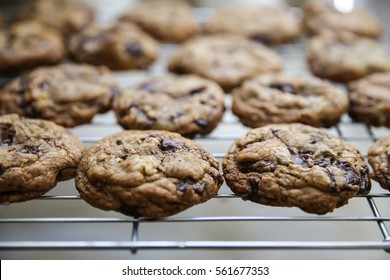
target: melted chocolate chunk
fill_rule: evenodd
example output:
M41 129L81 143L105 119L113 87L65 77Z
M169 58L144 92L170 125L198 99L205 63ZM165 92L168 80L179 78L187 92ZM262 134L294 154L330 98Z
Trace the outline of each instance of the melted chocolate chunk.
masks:
M27 90L27 89L29 85L29 81L27 75L23 75L19 78L19 82L20 86L22 92L23 91Z
M204 191L204 189L206 185L206 183L204 182L197 183L191 179L187 179L184 181L179 183L176 187L176 189L183 192L187 190L188 189L193 189L197 194L201 195Z
M207 120L202 119L199 119L194 121L199 127L205 128L209 126L210 124L211 123Z
M202 86L202 87L194 89L189 92L191 94L189 95L194 95L203 93L206 89L206 86Z
M161 144L161 150L164 152L169 152L167 153L174 152L175 152L180 149L185 149L185 148L184 144L178 141L172 140L165 138L164 138Z
M259 199L259 197L260 197L258 192L260 183L260 179L256 178L249 178L248 181L248 183L251 188L250 194L249 195L249 199L255 201Z
M16 131L12 128L12 124L4 123L6 124L2 123L0 125L0 142L1 146L6 147L11 146L13 143L14 138L16 134Z
M123 145L123 142L121 140L117 140L116 143L116 145L121 146Z
M257 42L265 44L269 44L273 41L272 40L268 35L262 34L255 34L250 36L250 39Z
M156 83L151 82L147 82L142 84L137 88L140 90L146 91L151 93L155 91L153 91L155 84Z
M42 90L46 90L50 87L50 83L47 81L42 82L40 85L39 83L39 88Z
M304 167L304 168L308 168L309 167L307 163L310 154L299 152L297 152L290 148L288 148L288 152L289 151L294 165L298 165Z
M271 88L277 89L283 92L289 93L292 94L297 94L297 92L293 85L292 85L288 83L272 83L268 86Z
M260 160L262 161L250 162L240 163L239 166L239 170L244 173L255 172L263 173L266 172L274 172L276 168L274 162L270 160Z
M32 154L38 154L39 152L39 146L34 146L36 145L31 146L28 146L26 145L21 148L16 149L17 152Z
M4 174L4 172L2 168L0 166L0 176Z
M142 49L139 43L137 42L130 42L126 44L125 49L127 53L134 57L139 57L144 54L143 53Z
M120 212L130 216L137 217L139 216L138 211L139 207L126 205L122 205L118 210Z

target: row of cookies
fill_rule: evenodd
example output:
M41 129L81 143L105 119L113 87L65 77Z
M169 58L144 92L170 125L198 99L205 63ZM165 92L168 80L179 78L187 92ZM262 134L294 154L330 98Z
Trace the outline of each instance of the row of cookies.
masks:
M62 64L56 66L40 67L13 80L0 91L0 115L15 113L25 117L51 120L65 127L72 127L90 122L96 114L106 112L113 108L118 122L124 129L152 129L174 131L191 138L197 135L207 135L215 129L223 117L225 109L224 93L220 86L213 81L193 75L169 75L147 78L128 88L121 89L110 70L103 66L95 66L83 64ZM246 81L232 92L232 111L244 125L254 128L273 123L302 123L317 127L329 127L337 124L344 113L348 112L353 119L372 125L390 127L389 73L377 73L349 84L348 96L341 90L329 82L310 76L289 76L278 74L260 75Z
M220 173L217 160L197 143L176 133L157 130L141 130L124 131L105 137L94 144L87 150L81 141L64 128L50 121L24 118L14 114L0 117L0 203L24 202L40 196L56 186L57 182L75 178L75 186L84 200L93 206L105 210L114 210L130 216L157 218L176 214L192 206L206 201L216 196L225 178L227 184L235 194L245 200L272 206L297 207L308 213L325 214L348 203L349 199L359 194L368 194L371 189L368 167L359 151L342 139L317 128L300 124L279 124L253 129L233 143L223 160L223 177ZM388 189L390 184L389 175L390 136L380 140L372 146L369 152L369 160L382 187Z

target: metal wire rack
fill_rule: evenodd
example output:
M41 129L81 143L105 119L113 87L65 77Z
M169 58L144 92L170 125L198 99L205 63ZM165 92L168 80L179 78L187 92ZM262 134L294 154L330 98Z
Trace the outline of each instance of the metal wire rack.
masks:
M74 188L73 180L65 183L61 183L48 194L29 202L0 207L0 257L15 257L9 252L44 251L130 251L134 254L143 251L233 250L255 251L270 250L366 250L384 251L390 254L390 233L387 226L390 221L390 193L383 190L373 181L374 187L370 194L357 196L350 203L331 214L320 216L306 214L297 209L269 207L243 201L237 197L224 185L216 198L186 211L175 216L162 219L148 219L127 217L116 213L106 212L93 208L81 200ZM205 147L221 162L228 148L233 141L244 134L248 129L241 125L229 109L231 98L227 95L226 100L227 110L223 120L214 132L207 136L194 139ZM341 123L328 130L352 143L365 155L370 145L377 139L390 133L389 129L368 127L351 121L348 116L344 116ZM106 136L122 129L116 123L113 113L109 113L96 117L91 124L71 129L87 146ZM115 73L120 84L124 87L128 86L147 76L165 74L166 61L178 46L165 44L158 60L150 69L144 71ZM285 61L285 74L308 73L304 53L304 40L297 43L284 45L275 48ZM254 236L248 235L249 232L255 232ZM113 231L121 231L117 236Z

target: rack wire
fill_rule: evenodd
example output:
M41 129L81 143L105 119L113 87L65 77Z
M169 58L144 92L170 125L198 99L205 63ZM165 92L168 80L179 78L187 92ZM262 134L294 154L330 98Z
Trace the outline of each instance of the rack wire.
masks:
M134 256L144 251L232 250L256 251L269 250L365 250L390 252L390 233L387 226L390 221L390 193L381 189L377 183L373 182L374 187L371 193L353 198L354 205L346 205L333 213L323 216L310 215L295 209L291 209L262 206L249 202L244 202L236 196L224 185L216 197L209 202L196 206L197 210L188 210L175 216L159 219L134 218L93 208L82 201L75 189L68 187L74 185L73 180L65 183L61 183L49 193L32 201L0 208L0 255L7 257L7 252L45 251L130 251ZM230 144L250 129L241 125L236 117L230 111L231 97L226 96L227 111L216 131L207 136L197 137L195 140L212 152L215 158L221 162ZM352 122L348 116L343 116L341 123L327 130L356 145L363 155L367 154L368 147L379 138L390 133L389 129L370 127ZM91 145L103 137L121 129L116 123L113 113L109 113L96 117L91 124L71 129L87 145ZM295 43L280 46L275 49L282 57L285 63L285 74L308 73L304 53L304 40ZM166 61L178 46L164 44L158 60L152 67L145 71L115 73L120 84L124 87L131 85L144 77L163 74L165 70ZM88 237L79 233L78 225L85 227L111 228L121 225L126 229L123 235L102 237L98 240L92 236ZM272 236L249 237L244 234L232 239L233 234L253 231L260 232L267 227L273 227L285 232L297 232L292 236ZM340 238L327 238L332 229L340 230L340 223L342 229L349 228L364 230L370 227L370 237L359 232L349 240L342 233ZM183 237L178 234L167 235L163 232L193 232L192 238ZM58 227L64 228L75 234L56 236ZM303 231L316 232L315 236L304 235L300 237ZM324 228L318 235L317 227ZM34 225L39 227L33 230L36 235L31 232ZM191 230L186 230L183 225L191 227ZM228 207L234 205L236 212ZM93 232L99 234L93 229L87 233ZM198 236L200 227L202 234ZM163 233L158 236L155 232Z

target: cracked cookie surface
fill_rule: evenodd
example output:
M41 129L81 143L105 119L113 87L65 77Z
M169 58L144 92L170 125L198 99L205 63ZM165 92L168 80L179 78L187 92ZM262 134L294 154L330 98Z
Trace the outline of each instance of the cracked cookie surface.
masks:
M390 57L385 48L379 42L369 38L360 37L356 36L351 33L340 33L334 34L326 33L313 37L309 42L307 48L307 59L311 70L315 76L339 82L348 82L362 78L367 75L379 72L385 72L390 71Z
M28 21L17 22L5 29L0 29L0 72L10 71L13 72L30 69L37 66L56 64L60 62L65 56L66 52L62 36L58 31L37 21L31 20L26 20Z
M376 141L370 148L368 154L368 160L373 169L375 175L374 179L378 181L383 189L390 190L390 136L386 136Z
M223 115L224 111L224 94L221 88L214 82L196 76L186 75L180 76L168 75L159 77L150 78L139 83L132 88L123 90L115 96L113 106L118 122L126 129L143 129L166 130L176 132L188 137L192 137L198 134L208 134L217 126Z
M17 114L0 116L0 203L7 203L20 202L32 199L46 193L56 185L58 181L68 180L75 177L77 167L85 150L84 144L77 138L64 128L48 121L23 118L16 115Z
M117 70L143 69L148 67L157 58L159 51L159 44L151 37L134 24L122 22L106 26L100 25L91 25L80 32L71 37L69 47L71 53L74 59L78 62L88 63L96 65L104 65L112 69Z
M350 103L349 115L355 120L373 126L384 126L390 128L390 73L376 73L357 81L352 82L348 84L349 99Z
M261 42L265 44L279 44L291 41L299 37L300 33L300 24L299 19L295 18L286 8L280 8L264 6L241 6L239 7L227 7L223 9L217 10L205 24L204 28L206 33L213 34L224 33L240 35L248 37L250 39Z
M157 218L175 214L197 204L202 203L217 195L219 189L222 184L223 179L218 170L218 163L208 152L193 141L185 138L176 133L164 131L138 131L125 131L109 136L94 144L80 163L76 178L76 186L82 198L91 205L100 209L117 211L129 216Z
M239 88L233 92L233 98L232 109L233 113L239 117L242 123L250 127L258 127L273 123L292 123L297 122L318 127L328 127L338 122L343 113L347 112L348 106L348 98L343 92L328 82L309 76L299 76L266 75L259 76L247 81Z
M198 24L190 6L187 2L179 0L161 0L147 1L139 1L129 12L124 14L120 19L122 21L129 21L135 23L148 33L157 39L163 41L180 43L188 39L197 33L199 29Z
M272 50L261 44L242 37L233 35L210 35L192 39L186 42L171 58L168 65L169 71L181 74L194 74L216 81L226 92L241 84L244 80L260 74L279 72L282 68L282 62L280 57Z
M322 215L346 204L350 198L361 193L368 193L371 188L368 168L359 152L348 143L319 129L301 124L274 124L251 130L244 136L237 140L230 148L223 162L223 168L225 180L234 193L245 200L250 200L257 203L273 206L298 207L306 212Z
M118 90L118 86L110 70L103 66L97 67L89 65L68 64L58 65L58 66L38 68L12 81L0 91L0 114L15 113L32 118L39 118L53 121L58 124L68 127L72 127L78 125L90 122L96 113L104 113L110 109L113 94Z

